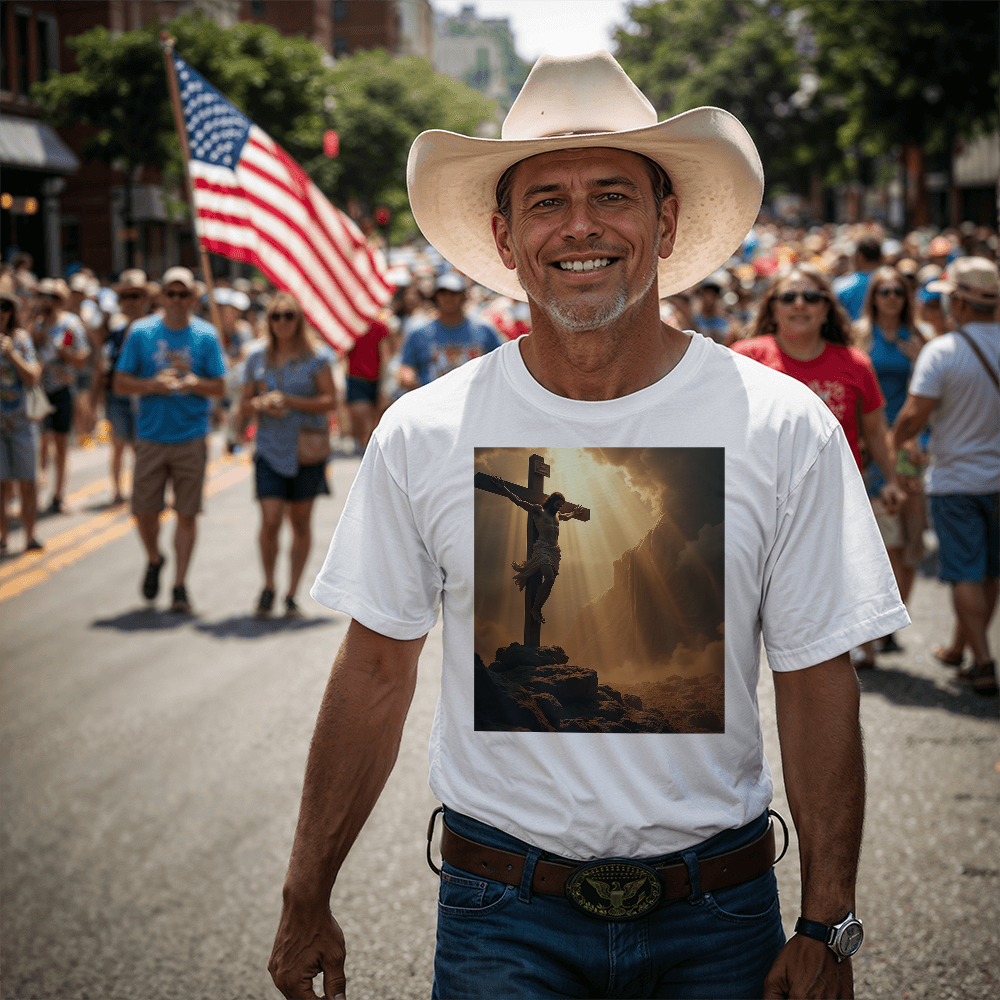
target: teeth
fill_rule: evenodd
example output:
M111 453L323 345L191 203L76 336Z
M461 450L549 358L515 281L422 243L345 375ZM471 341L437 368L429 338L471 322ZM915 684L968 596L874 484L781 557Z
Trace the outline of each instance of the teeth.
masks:
M558 262L560 268L564 270L583 271L588 271L609 265L611 261L610 257L601 259L581 261L564 261Z

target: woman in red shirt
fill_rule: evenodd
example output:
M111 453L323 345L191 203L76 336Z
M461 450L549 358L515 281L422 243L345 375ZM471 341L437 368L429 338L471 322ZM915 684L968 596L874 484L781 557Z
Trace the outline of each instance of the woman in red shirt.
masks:
M884 411L884 400L867 353L851 345L851 328L848 316L835 297L825 276L813 265L799 263L776 276L765 293L747 339L734 342L732 349L803 382L823 399L843 427L860 472L864 465L859 444L862 436L869 454L882 468L892 472L881 494L887 510L895 511L907 496L897 482ZM859 667L874 667L871 647L866 643L865 659L855 664Z

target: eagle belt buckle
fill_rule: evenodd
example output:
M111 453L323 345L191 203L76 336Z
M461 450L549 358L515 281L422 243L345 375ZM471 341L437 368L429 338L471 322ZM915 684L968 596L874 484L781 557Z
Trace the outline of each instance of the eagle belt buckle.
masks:
M652 911L661 900L662 890L659 877L653 867L626 859L607 859L588 863L576 868L565 883L565 895L575 909L592 917L615 921L627 921L637 919Z

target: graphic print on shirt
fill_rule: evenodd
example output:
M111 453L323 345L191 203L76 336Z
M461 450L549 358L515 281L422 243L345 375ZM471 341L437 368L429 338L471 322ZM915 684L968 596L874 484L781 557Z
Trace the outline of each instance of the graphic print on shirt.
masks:
M724 608L724 448L545 448L475 448L474 508L475 562L475 730L484 731L627 733L720 733L725 731Z
M172 368L183 374L191 373L192 367L191 345L185 345L172 349L165 339L158 339L156 349L153 355L154 367L157 372L168 368Z

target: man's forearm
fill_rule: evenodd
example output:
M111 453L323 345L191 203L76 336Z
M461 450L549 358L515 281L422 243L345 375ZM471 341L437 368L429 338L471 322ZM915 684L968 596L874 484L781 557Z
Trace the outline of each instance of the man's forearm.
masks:
M321 706L308 758L300 812L284 892L286 906L328 907L331 888L342 863L375 804L395 763L404 723L415 688L417 661L424 639L408 641L391 640L352 622L334 666Z
M854 909L856 877L863 825L865 790L865 764L859 714L859 684L847 653L801 671L774 672L777 718L786 791L799 841L802 888L802 917L825 924L836 923Z

